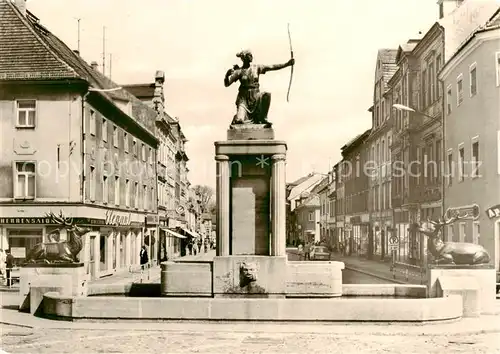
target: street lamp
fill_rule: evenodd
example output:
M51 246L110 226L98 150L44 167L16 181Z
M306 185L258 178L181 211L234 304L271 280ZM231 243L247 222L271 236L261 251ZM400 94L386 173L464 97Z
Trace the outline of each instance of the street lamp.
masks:
M410 107L400 104L393 104L393 108L394 108L399 111L403 111L412 112L416 113L420 115L425 116L432 119L436 118L421 112L416 110Z

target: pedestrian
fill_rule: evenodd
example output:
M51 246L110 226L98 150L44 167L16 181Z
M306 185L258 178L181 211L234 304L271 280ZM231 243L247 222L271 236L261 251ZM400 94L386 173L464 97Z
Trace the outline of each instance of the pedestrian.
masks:
M5 271L6 267L5 260L6 262L6 256L3 250L4 249L0 249L0 275L3 277L7 276Z
M10 250L6 250L6 258L5 262L6 268L6 273L7 285L9 288L12 284L11 273L12 269L14 266L14 257L11 255Z
M192 255L193 253L193 242L191 239L188 243L188 247L189 255Z
M146 268L149 261L148 253L145 245L144 244L141 248L140 252L140 256L141 274L141 283L142 281L143 273Z
M208 238L205 238L204 243L204 252L207 253L208 251Z
M304 249L304 252L305 260L309 260L310 258L310 250L311 246L310 246L309 242L306 242Z
M197 245L199 253L201 253L202 249L202 245L203 241L202 242L202 237L200 236L197 241Z

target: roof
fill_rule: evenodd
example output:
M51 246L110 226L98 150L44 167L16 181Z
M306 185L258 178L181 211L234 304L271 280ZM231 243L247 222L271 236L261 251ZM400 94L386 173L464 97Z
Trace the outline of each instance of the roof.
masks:
M323 189L327 187L329 183L329 178L328 176L324 178L317 184L317 185L312 188L311 193L320 193Z
M319 207L321 206L319 197L317 194L313 194L307 198L301 204L297 206L297 209L299 209L303 207Z
M86 82L92 87L102 89L110 89L120 87L104 75L93 68L56 36L40 24L40 20L30 12L26 10L26 17L21 13L15 5L8 0L0 0L0 81L22 81L43 80L47 81L74 79ZM109 92L100 92L100 94L109 100L116 100L132 102L132 118L145 130L154 136L154 122L156 118L156 112L150 108L126 90L121 89Z
M474 31L471 34L457 49L450 58L445 64L439 73L445 72L445 69L450 66L454 58L458 56L459 54L478 34L498 29L500 29L500 6L489 19L484 26L480 26Z
M155 86L154 82L150 84L134 84L122 85L123 88L132 94L136 97L140 99L152 99L154 96Z
M386 49L378 49L378 57L382 64L382 73L384 84L387 89L387 84L389 80L396 71L397 69L396 61L397 49L390 49L384 48Z
M312 172L307 175L300 178L293 182L287 184L290 186L297 186L301 184L314 175Z
M354 138L347 142L341 149L343 153L349 149L349 148L353 147L358 144L362 142L362 140L368 136L370 134L371 130L372 129L369 129L364 132L358 135Z

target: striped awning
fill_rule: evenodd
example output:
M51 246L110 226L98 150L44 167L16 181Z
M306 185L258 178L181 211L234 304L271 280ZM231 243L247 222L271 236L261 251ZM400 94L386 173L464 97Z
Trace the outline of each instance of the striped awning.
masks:
M188 238L185 236L180 234L169 229L164 227L160 227L160 229L171 235L171 236L183 239Z

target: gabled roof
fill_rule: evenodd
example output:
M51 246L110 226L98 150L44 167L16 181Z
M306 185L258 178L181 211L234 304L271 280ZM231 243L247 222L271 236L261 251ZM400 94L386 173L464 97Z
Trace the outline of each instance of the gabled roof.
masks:
M322 190L328 186L329 179L328 176L324 178L317 184L317 185L312 188L311 193L316 194L316 193L320 193Z
M396 61L397 49L390 49L384 48L386 49L378 49L378 57L382 64L382 74L384 83L384 87L387 88L387 84L389 80L396 71L397 69Z
M316 194L312 194L314 195L311 195L307 198L298 206L297 205L297 209L299 209L303 207L320 207L321 205L319 196Z
M351 148L356 146L360 144L368 137L371 132L371 128L358 135L354 138L349 141L341 148L342 154L343 156Z
M155 86L154 82L150 84L134 84L122 85L123 88L128 91L136 97L140 99L152 99L154 96Z
M0 81L25 81L40 80L49 81L73 79L87 82L89 86L100 89L115 89L120 87L104 75L90 66L76 53L46 28L40 24L40 20L30 12L26 10L26 17L21 13L16 6L8 0L0 0ZM131 102L132 108L132 118L145 130L154 136L154 123L156 116L156 112L150 108L129 92L123 89L98 93L109 101L117 100L125 102Z

